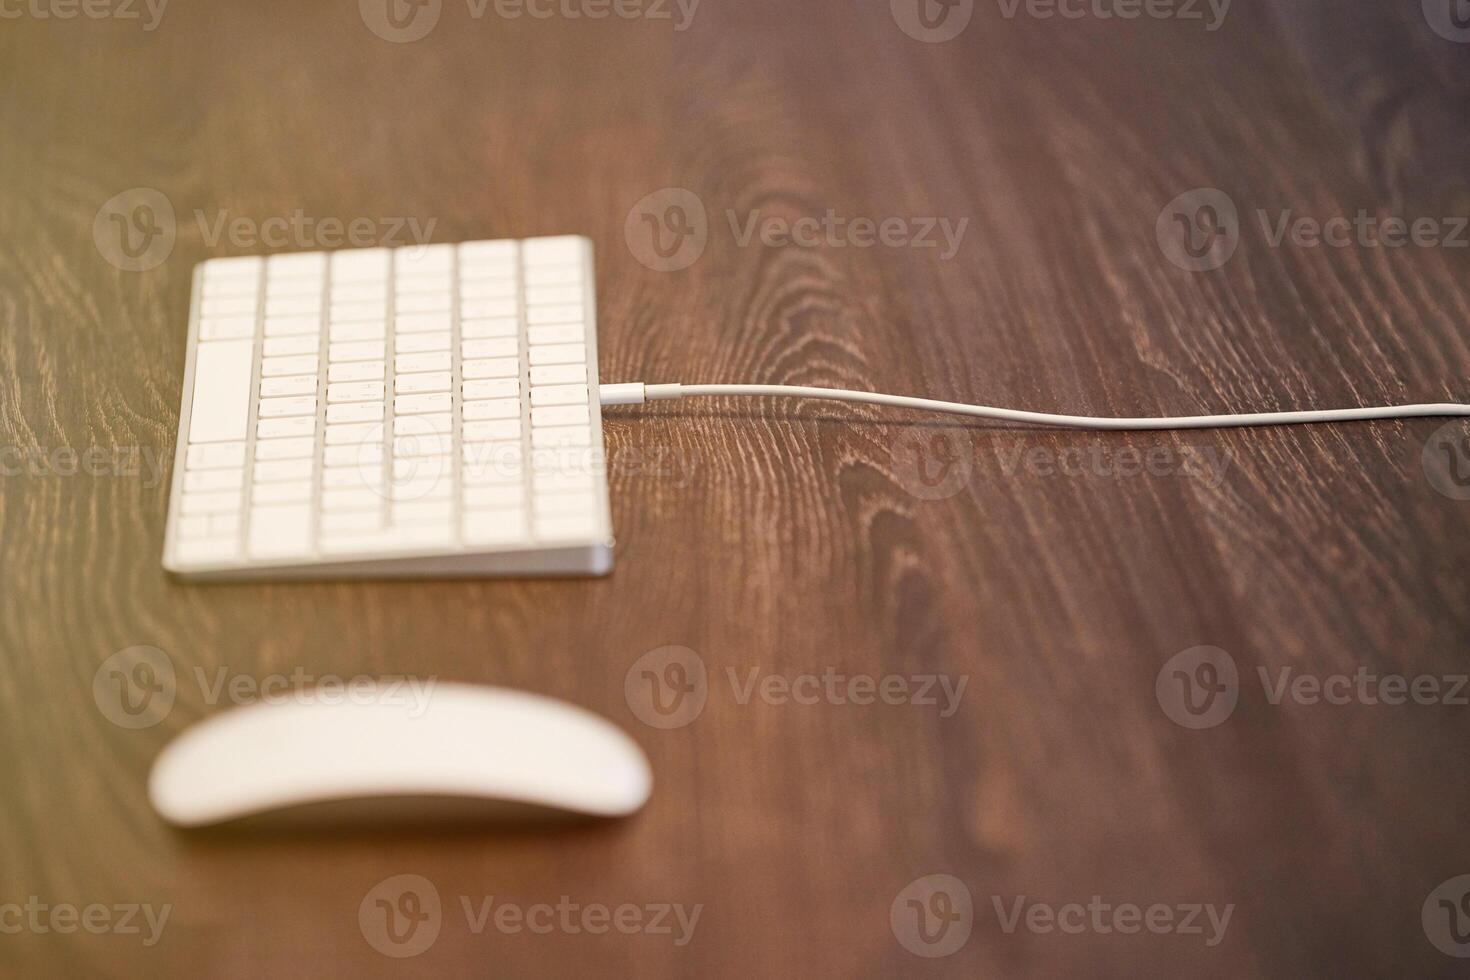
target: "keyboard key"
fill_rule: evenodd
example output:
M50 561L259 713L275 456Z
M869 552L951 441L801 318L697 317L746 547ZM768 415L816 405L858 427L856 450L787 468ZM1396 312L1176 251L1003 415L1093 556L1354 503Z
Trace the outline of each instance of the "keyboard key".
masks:
M366 442L356 445L330 445L325 447L323 453L323 462L326 467L370 466L374 464L381 464L384 457L384 444L380 441Z
M584 383L587 377L586 364L561 364L534 366L530 368L530 381L532 385L550 385L572 383Z
M461 299L515 299L518 293L518 282L513 278L503 279L473 280L462 282L459 288Z
M220 317L201 320L199 335L200 341L254 338L257 324L254 317Z
M268 257L266 264L266 274L269 283L294 278L307 278L320 282L326 271L327 262L325 253L317 252L277 254Z
M520 242L515 239L499 239L460 243L457 247L458 260L461 266L477 262L497 261L513 264L517 261L520 249Z
M315 395L309 396L269 398L260 399L257 405L257 416L262 419L281 418L315 414L317 402Z
M462 518L463 537L467 544L504 544L521 543L528 539L528 523L524 511L519 509L465 511Z
M517 417L509 420L499 420L464 422L462 426L462 437L465 442L509 441L521 438L522 428L521 420Z
M321 328L320 318L316 316L294 316L290 317L266 317L263 334L268 338L303 335L319 335Z
M333 363L356 361L385 360L385 343L381 341L358 341L356 342L332 342L329 347L329 361Z
M581 343L568 344L541 346L534 346L529 349L529 363L534 366L543 365L577 363L586 363L586 353L585 344Z
M568 446L582 447L591 445L591 434L588 426L578 425L569 426L550 426L536 427L532 429L532 446L538 448L551 448Z
M385 364L383 360L333 364L329 366L328 375L328 382L345 382L380 381L384 378Z
M264 262L260 256L242 256L236 257L210 259L202 264L204 279L208 285L224 281L243 280L257 281L262 273Z
M399 375L395 377L394 388L395 394L408 395L435 392L449 392L452 387L452 378L450 372L434 372Z
M400 415L394 419L394 435L403 435L422 434L429 435L440 435L451 434L453 427L453 415L448 412L441 413L414 415Z
M243 468L236 467L227 469L190 471L185 474L183 485L185 492L202 492L240 490L243 486Z
M589 397L589 390L585 384L568 384L564 385L552 385L533 387L531 391L531 405L536 406L587 405Z
M311 511L309 506L304 504L256 507L251 512L248 552L254 558L304 557L311 553L310 533L311 523Z
M525 502L525 486L521 483L507 483L505 484L464 487L461 498L464 508L471 509L518 507Z
M376 510L359 510L355 511L337 512L325 511L320 515L320 528L325 533L345 531L359 531L376 530L382 527L381 513Z
M206 492L196 493L184 492L181 503L181 514L188 516L233 512L242 509L243 503L241 493L234 491L227 492Z
M266 305L266 316L319 316L323 301L321 295L284 296L276 294L268 294Z
M589 491L573 491L575 492L538 493L533 496L533 511L538 518L544 515L564 516L570 514L591 513L598 504L595 495Z
M383 440L383 426L379 423L355 423L353 424L329 424L325 431L325 446L353 445Z
M461 344L461 354L465 359L488 358L512 358L518 355L519 341L515 338L464 339Z
M461 317L470 319L481 318L518 317L520 312L519 300L496 298L466 298L461 301Z
M179 561L193 565L204 565L235 560L238 556L239 550L237 542L232 539L222 539L210 538L201 540L181 540L175 543L175 556Z
M323 512L341 512L361 510L381 510L385 503L385 497L372 488L359 488L355 489L341 489L323 490L321 498Z
M366 381L362 382L350 382L328 383L328 403L373 401L381 403L385 395L385 386L383 382Z
M380 280L387 281L390 265L390 255L389 250L381 248L373 249L352 249L333 252L330 259L331 275L334 286L339 283Z
M590 409L586 403L578 405L550 406L546 407L533 407L531 411L532 423L533 427L550 426L586 426L590 424Z
M216 469L239 467L244 465L246 448L245 442L237 442L201 445L190 445L186 453L186 470Z
M203 299L200 304L201 317L205 318L235 316L255 316L258 310L258 298L254 293L236 296L225 296Z
M329 424L380 421L384 415L384 406L381 401L365 401L363 402L329 405L327 412L327 420Z
M467 421L502 419L516 419L520 418L521 404L520 399L499 399L480 401L467 401L462 404L462 418Z
M528 342L532 345L546 345L582 342L584 335L584 327L580 324L568 324L562 323L536 326L529 327L527 332Z
M431 312L401 313L395 317L395 333L402 334L451 331L453 319L451 313L447 312Z
M446 279L441 290L437 285L426 292L398 292L395 297L395 310L400 313L429 312L443 311L447 317L452 304L452 297L448 291L448 283Z
M448 351L424 353L397 355L395 359L395 372L399 375L421 372L440 372L452 370L452 356Z
M461 321L461 338L513 338L519 335L519 322L515 317L503 318L467 319Z
M310 436L316 431L316 415L259 420L257 424L257 439Z
M373 465L366 462L360 465L324 468L322 475L322 486L327 489L367 488L377 491L383 484L384 476L382 464Z
M586 540L594 537L597 533L597 523L591 515L549 515L542 517L538 515L534 528L536 539L543 541L562 540Z
M381 311L386 311L387 286L386 277L380 280L353 282L333 281L330 294L333 306L357 303L376 303Z
M329 338L333 344L359 341L382 340L386 337L386 319L344 323L332 323L329 329Z
M316 354L285 357L269 357L262 360L261 365L261 377L271 377L304 374L315 374L318 369L318 358Z
M580 285L562 285L541 285L529 287L526 292L526 302L528 306L553 306L585 303L585 289Z
M236 441L245 438L249 420L254 346L252 341L237 340L201 343L197 346L194 364L194 384L189 424L189 443Z
M429 501L413 500L409 502L395 501L392 508L392 520L395 525L408 524L425 524L446 525L452 519L453 507L451 502L436 500Z
M253 487L251 496L253 504L268 503L297 503L310 501L312 492L312 482L305 481L270 483L258 483Z
M362 322L385 322L387 313L386 299L378 301L360 302L334 302L329 309L329 321L333 327L342 326Z
M256 442L254 455L257 461L301 458L314 456L316 439L307 437L295 437L293 438L271 438L261 439Z
M462 376L466 379L480 379L518 377L520 372L520 360L514 357L467 360L462 362Z
M314 375L298 375L283 377L265 378L261 381L259 393L262 398L315 394L318 389L318 377Z
M252 474L253 480L257 483L310 480L314 467L313 461L308 458L262 462L257 461Z
M398 334L395 338L395 353L399 354L446 350L450 350L451 344L451 334L446 331L416 334Z
M522 261L528 269L533 267L571 263L578 265L583 262L587 252L585 240L578 236L551 236L529 239L522 242Z
M192 516L180 518L176 525L177 536L182 539L197 539L209 536L210 518L205 515Z
M396 414L404 415L447 412L452 409L452 393L436 393L398 396L394 398L394 410Z
M527 307L527 325L563 324L580 326L584 322L585 311L581 302L574 305L543 306ZM581 330L575 330L575 336L580 340Z
M465 381L461 386L463 398L467 400L518 397L519 393L519 379L501 379L499 380L485 380Z

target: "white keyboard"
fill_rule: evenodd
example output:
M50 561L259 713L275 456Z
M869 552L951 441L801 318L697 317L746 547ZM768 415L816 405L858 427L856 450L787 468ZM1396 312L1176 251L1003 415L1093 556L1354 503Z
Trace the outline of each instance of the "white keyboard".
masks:
M203 578L606 573L611 567L611 533L601 433L591 244L582 237L559 237L209 260L196 267L178 445L164 552L164 567L181 575Z

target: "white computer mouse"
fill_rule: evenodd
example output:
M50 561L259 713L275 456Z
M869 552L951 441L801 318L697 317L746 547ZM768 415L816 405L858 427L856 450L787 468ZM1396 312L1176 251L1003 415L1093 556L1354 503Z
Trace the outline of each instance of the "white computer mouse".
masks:
M167 746L154 763L148 785L151 804L166 821L185 828L227 823L369 822L472 817L518 817L560 814L614 817L635 813L650 796L653 775L644 752L623 730L589 711L545 697L498 688L438 683L421 700L382 694L356 699L342 695L259 704L233 709L192 726Z

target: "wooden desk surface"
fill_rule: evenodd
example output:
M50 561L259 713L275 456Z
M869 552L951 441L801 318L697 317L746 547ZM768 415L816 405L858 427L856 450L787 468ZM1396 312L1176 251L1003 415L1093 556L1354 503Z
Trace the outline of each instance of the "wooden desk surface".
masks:
M168 4L160 19L58 19L66 0L34 0L0 21L0 465L0 734L0 971L9 976L665 976L1452 975L1454 877L1470 872L1467 712L1450 691L1467 668L1470 430L1435 420L1250 431L1106 435L973 425L818 403L691 402L608 413L617 570L606 580L188 586L164 576L160 554L178 409L192 265L218 255L323 246L356 218L371 241L411 241L411 218L436 241L580 232L596 242L603 380L779 382L864 388L1057 411L1147 415L1470 399L1466 235L1466 46L1436 32L1417 4L1238 3L1219 25L1174 17L1045 19L1037 6L979 3L957 39L929 44L915 5L754 2L619 6L642 16L594 19L596 0L568 0L545 19L448 0L428 36L406 44L382 38L426 24L355 3ZM651 756L658 786L644 813L623 823L554 829L248 836L172 833L146 805L148 764L173 735L230 703L212 684L361 674L507 685L567 698L624 724ZM152 728L120 728L94 698L93 677L114 652L141 645L164 650L175 672L173 709ZM664 646L688 647L706 668L703 712L682 728L640 722L638 658ZM412 959L382 955L371 942L378 884L401 873L428 880L441 901L437 938ZM1361 226L1334 225L1347 247L1316 245L1297 222L1296 218L1427 217L1441 243L1386 247ZM174 238L160 265L128 272L112 213ZM1369 704L1387 674L1438 679L1436 704ZM574 904L548 935L497 927L496 909ZM583 930L586 909L638 906L637 933ZM648 929L656 905L702 906L691 936ZM1350 678L1349 704L1316 704L1286 680ZM660 272L644 212L691 258L687 269ZM158 939L120 928L128 903L171 913ZM174 214L136 212L106 202L140 186L160 192ZM955 710L915 701L926 676L964 687ZM908 679L899 704L850 702L889 675ZM100 933L56 931L91 904ZM706 212L667 208L666 187L688 190ZM1209 664L1170 658L1204 644L1225 651ZM806 216L802 243L780 241L781 224Z

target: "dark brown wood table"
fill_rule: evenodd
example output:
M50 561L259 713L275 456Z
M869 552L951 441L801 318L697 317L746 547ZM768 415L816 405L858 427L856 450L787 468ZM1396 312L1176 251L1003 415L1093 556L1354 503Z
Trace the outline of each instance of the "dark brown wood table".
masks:
M1124 416L1468 400L1469 46L1453 6L1287 2L1063 5L1031 3L537 2L167 4L0 2L0 846L0 974L7 976L1437 976L1464 975L1470 860L1466 671L1470 669L1470 426L1438 419L1231 431L1101 434L978 424L821 402L694 401L607 412L616 566L608 579L189 585L166 576L160 558L180 396L192 265L210 256L371 244L583 233L596 243L602 380L773 382L860 388L1042 410ZM511 686L565 698L624 724L651 757L658 785L641 815L611 824L296 834L176 833L154 816L144 792L150 762L172 736L267 684L386 674ZM174 703L157 725L126 728L93 685L114 653L143 645L165 652ZM640 658L668 646L706 678L678 728L650 726ZM400 874L439 899L432 941L394 947L379 900ZM683 929L660 906L700 915Z

